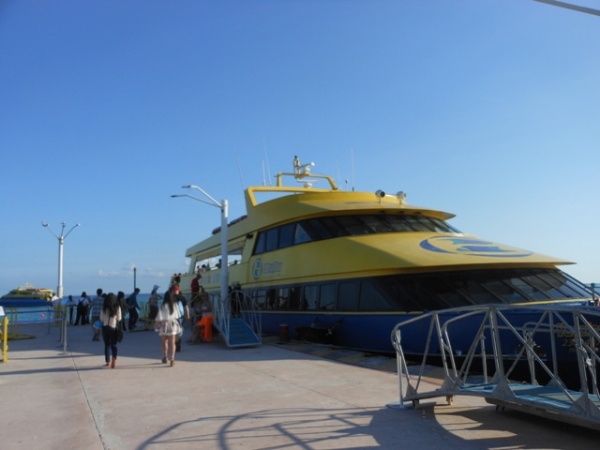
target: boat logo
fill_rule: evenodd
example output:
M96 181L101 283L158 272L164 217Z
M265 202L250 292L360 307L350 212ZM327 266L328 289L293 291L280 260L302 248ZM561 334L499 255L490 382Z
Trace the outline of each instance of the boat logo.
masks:
M443 237L434 237L421 241L420 246L426 250L441 253L458 254L462 254L474 256L501 257L525 257L531 255L533 252L503 245L488 241L471 238Z
M252 271L253 276L254 280L258 280L260 277L262 269L262 262L260 258L258 258L254 263Z
M261 259L257 259L254 263L252 271L253 277L255 281L259 279L262 275L269 276L275 276L281 273L283 269L284 265L281 261L276 261L263 263Z

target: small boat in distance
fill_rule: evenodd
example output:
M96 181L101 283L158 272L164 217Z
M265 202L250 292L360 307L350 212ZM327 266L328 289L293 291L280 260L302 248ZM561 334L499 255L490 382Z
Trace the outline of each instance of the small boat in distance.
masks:
M431 311L490 304L519 305L511 314L516 322L526 324L538 317L535 306L555 304L589 308L593 293L583 284L557 267L571 262L490 241L459 231L447 222L455 216L447 212L407 204L405 192L390 195L382 191L364 192L339 190L332 177L310 173L314 163L302 165L296 156L291 173L277 173L275 186L252 186L245 190L246 214L228 224L227 260L221 261L221 229L216 227L211 236L187 249L186 255L190 260L189 270L181 279L181 292L189 294L191 282L197 272L202 274L201 283L216 305L224 306L222 314L239 317L252 308L260 318L261 329L265 334L280 335L286 326L286 337L323 342L364 351L394 353L390 334L397 324ZM421 355L428 330L414 329L402 339L405 354ZM228 264L229 287L235 294L220 302L221 263ZM502 344L503 352L508 358L518 352L520 343L508 337ZM568 357L572 347L572 338L565 336L560 357ZM451 310L441 318L446 321L454 315ZM283 185L284 178L300 184ZM457 348L468 345L458 338ZM319 182L327 183L325 188L313 186ZM548 342L538 342L539 346L552 345ZM241 296L246 301L234 305ZM261 195L267 198L261 202L257 199ZM463 331L471 331L467 323Z
M54 296L53 290L45 288L35 288L32 284L26 283L21 286L0 297L0 306L7 307L23 307L50 306Z

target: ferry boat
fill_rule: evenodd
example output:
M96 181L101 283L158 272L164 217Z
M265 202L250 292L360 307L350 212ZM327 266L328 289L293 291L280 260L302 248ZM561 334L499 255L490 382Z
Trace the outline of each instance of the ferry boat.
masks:
M283 329L293 339L317 340L338 346L372 352L394 353L391 334L396 324L430 311L452 309L466 306L491 304L518 305L513 314L518 322L525 323L539 316L535 306L551 304L587 307L592 301L590 289L558 268L568 261L489 241L457 230L448 221L455 216L448 212L411 205L407 201L405 193L341 191L331 176L310 173L314 163L302 165L296 156L292 171L276 174L276 186L250 186L245 190L246 214L228 224L227 258L229 287L249 300L224 313L234 315L253 307L258 309L263 334L280 336ZM215 302L219 302L221 277L221 228L216 228L211 236L187 249L186 255L190 260L189 270L180 280L182 292L189 294L191 282L197 272L202 274L201 284ZM427 330L416 329L402 339L405 353L419 355L422 351ZM516 353L519 342L505 342L506 354ZM573 341L565 333L564 342ZM284 180L292 180L295 184L284 184ZM327 186L315 187L320 182Z
M51 305L51 302L54 296L54 292L50 289L44 288L35 288L32 284L26 283L14 289L0 298L0 306L7 307L25 307L46 306Z

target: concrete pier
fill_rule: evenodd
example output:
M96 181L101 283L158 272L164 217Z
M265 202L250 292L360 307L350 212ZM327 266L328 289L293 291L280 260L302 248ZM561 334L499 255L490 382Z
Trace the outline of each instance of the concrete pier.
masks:
M9 341L8 363L0 363L0 395L3 410L0 422L0 446L6 450L21 449L311 449L429 448L458 449L596 449L600 435L596 432L510 411L497 412L495 407L476 397L456 397L450 407L441 399L422 402L418 409L393 409L386 405L399 401L399 388L393 360L323 347L291 343L281 344L273 337L257 348L229 349L216 337L211 344L191 345L184 343L173 368L163 364L159 338L153 331L128 332L120 346L116 369L104 368L103 342L92 342L90 326L68 326L68 351L64 354L57 328L29 326L20 330L36 337ZM428 381L435 385L437 380L433 377Z

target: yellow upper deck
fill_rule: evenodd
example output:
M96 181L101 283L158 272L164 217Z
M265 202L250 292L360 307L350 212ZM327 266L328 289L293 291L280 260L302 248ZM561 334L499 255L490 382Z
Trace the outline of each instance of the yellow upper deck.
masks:
M392 195L381 192L340 191L331 177L311 174L301 166L292 173L278 173L276 186L250 186L245 192L247 215L231 223L228 230L230 246L250 242L261 231L291 222L319 217L361 214L396 214L423 216L445 221L453 217L452 213L406 204L404 193ZM571 262L482 240L475 236L458 233L440 233L432 232L402 232L352 236L345 237L344 243L337 245L331 242L321 241L310 243L310 252L304 252L302 258L307 261L323 261L320 251L314 251L317 247L336 251L338 270L347 265L346 270L358 271L361 264L360 258L344 250L360 248L370 269L377 267L381 270L408 269L417 270L452 269L460 270L475 265L490 266L550 267ZM191 257L196 255L215 256L220 252L220 231L216 230L212 236L188 249L185 256ZM283 253L296 256L300 246L275 251L276 257L286 259ZM282 179L287 176L301 182L303 186L283 186ZM325 180L329 185L328 189L311 187L315 180ZM252 256L249 252L245 252L244 262L248 262ZM262 255L266 259L270 258L267 253Z

